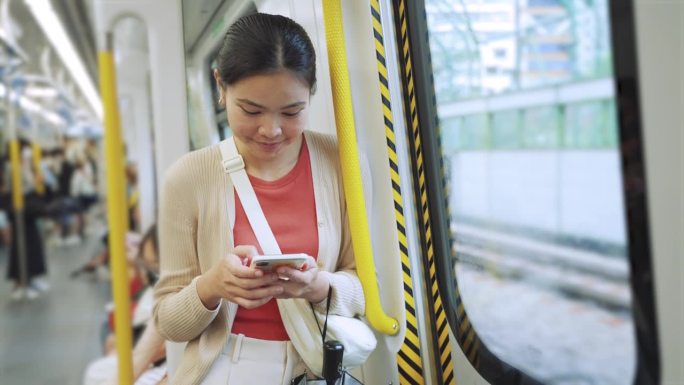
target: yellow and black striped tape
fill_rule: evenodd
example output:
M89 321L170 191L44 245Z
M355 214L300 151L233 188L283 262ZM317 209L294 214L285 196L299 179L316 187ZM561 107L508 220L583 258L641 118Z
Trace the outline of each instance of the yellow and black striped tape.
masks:
M477 369L480 367L480 354L481 342L470 322L466 312L461 298L460 291L456 287L457 317L459 323L456 337L470 363Z
M417 105L415 97L413 70L411 62L410 49L406 12L404 0L398 0L398 20L402 45L402 55L405 79L405 91L413 132L412 136L415 161L415 171L418 177L421 207L423 215L424 237L425 246L427 250L428 268L435 309L437 332L440 349L444 346L448 347L448 333L443 305L439 294L435 270L434 255L427 198L427 192L425 184L426 180L421 147L421 136L418 123ZM481 342L470 322L467 313L464 308L459 288L455 284L454 289L457 307L456 316L458 327L455 334L458 341L469 361L475 368L479 368ZM450 362L439 361L443 368L450 367L453 372L453 367ZM445 350L440 350L440 359L448 358ZM444 377L446 378L450 375L446 371Z
M396 148L396 142L394 130L384 44L380 8L378 0L370 0L378 72L380 89L383 107L383 113L392 185L399 244L403 274L404 296L406 312L406 332L404 341L397 356L400 384L425 384L421 354L412 281L403 208L403 201L401 193L401 186Z
M421 137L418 120L417 104L415 95L413 70L410 51L409 34L404 0L399 0L397 16L398 20L402 51L401 55L404 74L404 81L407 109L411 127L415 163L414 165L418 180L419 197L420 201L423 236L426 263L429 276L429 288L431 296L428 301L432 309L434 328L439 355L439 363L440 379L442 384L455 384L454 372L449 335L448 321L438 288L431 229L426 186L426 179L421 148Z

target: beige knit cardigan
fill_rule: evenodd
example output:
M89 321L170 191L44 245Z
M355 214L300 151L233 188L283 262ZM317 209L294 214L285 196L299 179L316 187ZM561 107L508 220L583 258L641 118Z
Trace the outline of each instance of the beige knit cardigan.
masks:
M216 310L208 310L200 301L196 288L197 278L233 249L232 231L228 213L234 213L233 186L229 177L223 170L219 145L214 145L185 155L173 164L166 173L161 194L159 222L161 277L155 288L154 319L159 332L165 339L176 342L188 342L171 384L199 384L222 349L232 325L237 305L224 299ZM310 155L319 238L318 262L322 273L329 276L333 289L330 313L346 316L363 316L365 303L362 289L356 272L341 182L336 139L332 136L304 131ZM304 327L302 322L289 327ZM292 221L297 221L297 215L293 213ZM319 310L324 304L317 304Z

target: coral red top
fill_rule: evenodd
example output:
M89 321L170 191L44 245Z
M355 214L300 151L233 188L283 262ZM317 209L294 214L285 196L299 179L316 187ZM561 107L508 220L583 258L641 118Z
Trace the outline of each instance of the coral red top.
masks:
M249 175L251 182L268 223L283 254L296 253L304 253L317 258L318 250L318 233L312 175L308 148L304 139L299 158L294 168L285 176L275 181L265 181ZM276 300L272 300L260 307L253 309L238 308L231 332L235 334L241 333L248 337L267 340L284 341L289 340L279 312ZM236 192L235 204L234 245L254 245L262 252Z

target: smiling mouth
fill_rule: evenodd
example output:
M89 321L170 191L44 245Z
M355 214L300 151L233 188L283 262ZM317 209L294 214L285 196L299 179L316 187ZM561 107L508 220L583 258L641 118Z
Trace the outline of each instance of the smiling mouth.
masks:
M278 148L281 143L282 142L267 143L261 142L257 142L257 143L262 149L267 150L274 150Z

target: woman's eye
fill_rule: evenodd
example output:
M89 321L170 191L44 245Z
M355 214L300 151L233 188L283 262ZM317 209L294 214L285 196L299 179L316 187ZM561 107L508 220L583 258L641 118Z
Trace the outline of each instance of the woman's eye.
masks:
M283 112L283 115L290 117L294 117L298 115L299 115L302 110L301 109L295 112Z
M245 113L248 115L256 115L260 114L260 111L252 111L248 110L243 107L240 106L240 107L243 111Z

